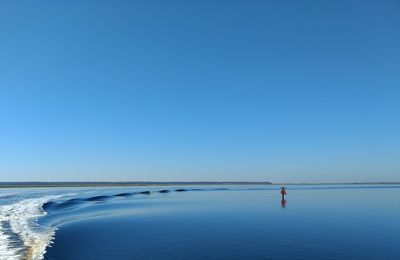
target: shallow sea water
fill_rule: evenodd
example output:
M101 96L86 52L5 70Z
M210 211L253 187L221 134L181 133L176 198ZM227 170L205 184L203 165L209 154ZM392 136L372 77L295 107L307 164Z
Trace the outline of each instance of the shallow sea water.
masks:
M52 197L40 205L43 211L33 218L27 220L26 233L34 231L30 236L40 236L52 240L51 246L42 251L45 259L53 260L72 259L400 259L400 187L393 185L367 185L301 186L287 186L286 204L283 208L278 186L177 187L98 188L94 189L65 189L55 193L65 194L61 197L44 189L44 195ZM150 194L138 194L143 191L151 191ZM2 233L7 234L5 224ZM174 191L183 187L184 191ZM38 250L36 259L40 259ZM1 259L19 259L10 257Z
M343 259L400 259L400 217L399 188L360 188L338 187L321 189L321 187L289 187L285 208L282 207L279 191L275 189L258 189L249 187L244 189L173 192L164 194L136 195L129 198L124 197L110 201L102 201L79 210L84 217L62 224L57 232L55 243L46 255L48 259L192 259Z

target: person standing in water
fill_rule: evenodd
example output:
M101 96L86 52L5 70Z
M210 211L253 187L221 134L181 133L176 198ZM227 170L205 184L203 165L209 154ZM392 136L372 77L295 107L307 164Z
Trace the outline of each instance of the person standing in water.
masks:
M283 201L285 199L286 191L284 187L281 187L281 191L282 199Z

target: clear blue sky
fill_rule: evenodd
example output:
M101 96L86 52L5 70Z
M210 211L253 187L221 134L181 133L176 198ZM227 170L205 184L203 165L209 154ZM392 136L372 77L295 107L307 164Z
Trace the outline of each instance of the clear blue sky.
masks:
M0 181L97 181L101 180L208 181L228 180L235 181L353 181L400 180L400 1L148 1L0 1Z

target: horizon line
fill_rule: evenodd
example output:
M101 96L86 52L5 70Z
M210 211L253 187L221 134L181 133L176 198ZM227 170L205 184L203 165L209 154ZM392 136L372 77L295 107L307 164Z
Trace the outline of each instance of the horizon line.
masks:
M362 182L358 181L354 182L281 182L259 181L7 181L5 182L0 182L0 188L8 188L29 187L33 188L36 187L58 187L77 186L75 187L86 186L98 187L105 186L148 186L155 185L159 186L178 185L357 185L388 184L400 184L400 181L378 181Z

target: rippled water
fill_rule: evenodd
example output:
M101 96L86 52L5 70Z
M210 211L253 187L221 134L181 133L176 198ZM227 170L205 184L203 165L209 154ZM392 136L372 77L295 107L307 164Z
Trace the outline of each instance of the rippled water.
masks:
M181 187L87 188L0 189L0 259L73 259L255 259L400 259L400 199L400 187L395 185L380 185L288 186L286 201L281 201L279 186Z

